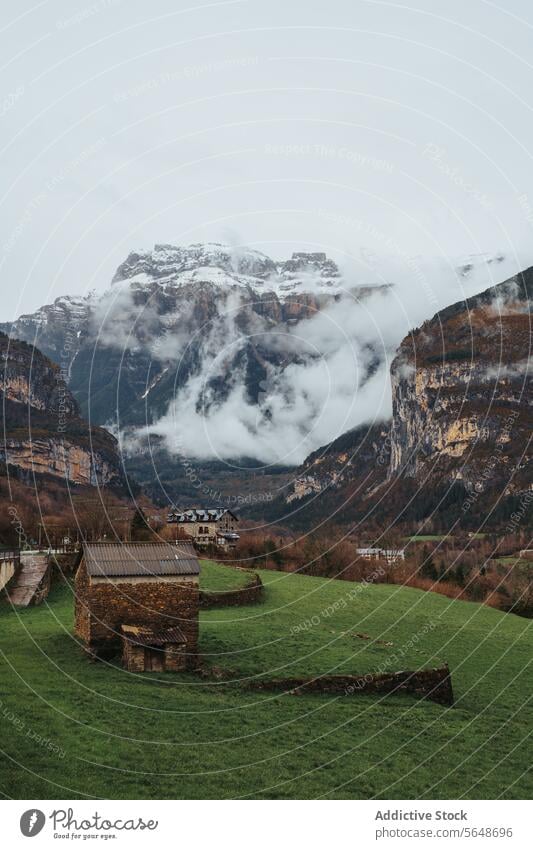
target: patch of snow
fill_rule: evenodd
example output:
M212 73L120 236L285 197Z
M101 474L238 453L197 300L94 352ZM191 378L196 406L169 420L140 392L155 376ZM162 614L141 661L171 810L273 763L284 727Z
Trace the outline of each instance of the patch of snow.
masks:
M142 399L145 399L156 385L158 384L164 375L170 369L167 367L162 370L162 372L155 376L144 393L141 396Z

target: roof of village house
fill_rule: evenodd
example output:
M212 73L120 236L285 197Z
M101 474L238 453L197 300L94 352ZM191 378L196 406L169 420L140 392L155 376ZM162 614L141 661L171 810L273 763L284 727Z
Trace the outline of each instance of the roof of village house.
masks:
M147 646L159 646L167 644L182 644L188 642L179 627L174 626L164 629L152 629L145 626L127 625L122 625L121 630L125 638L138 645Z
M182 511L173 511L169 513L168 520L170 522L184 523L203 522L207 523L212 522L218 522L225 514L229 514L238 522L238 518L233 512L227 508L195 508Z
M93 577L134 576L199 575L200 567L196 552L191 544L181 542L174 544L164 542L158 543L130 543L85 543L83 547L84 558L88 574Z
M388 549L372 547L366 548L357 548L357 553L362 554L372 554L395 555L400 555L404 553L406 549Z

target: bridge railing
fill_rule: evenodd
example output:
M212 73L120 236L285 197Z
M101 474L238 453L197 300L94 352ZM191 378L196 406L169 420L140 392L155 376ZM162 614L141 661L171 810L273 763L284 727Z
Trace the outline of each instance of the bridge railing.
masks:
M20 563L20 549L0 549L0 562L4 562L7 561L16 563Z

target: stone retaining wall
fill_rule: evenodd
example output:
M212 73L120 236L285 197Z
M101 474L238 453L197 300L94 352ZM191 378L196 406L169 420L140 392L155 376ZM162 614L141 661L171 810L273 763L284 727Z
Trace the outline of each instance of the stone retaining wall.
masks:
M448 706L454 705L453 692L449 667L446 665L442 667L415 671L402 671L387 674L345 675L324 676L313 678L295 678L264 680L250 682L249 686L254 689L261 690L281 691L296 695L310 694L314 693L344 695L371 694L383 695L404 692Z

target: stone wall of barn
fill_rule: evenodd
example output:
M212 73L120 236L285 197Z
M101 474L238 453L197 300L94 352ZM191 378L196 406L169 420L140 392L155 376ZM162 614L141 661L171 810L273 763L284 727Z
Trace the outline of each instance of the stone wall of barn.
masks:
M171 671L175 672L184 671L187 667L187 648L178 644L166 644L165 648L164 667L166 671Z
M127 578L114 576L91 576L91 583L92 587L99 584L112 585L116 585L123 584L126 579L129 584L141 584L146 585L152 583L157 584L164 583L168 583L184 585L198 585L199 579L197 575L185 575L181 576L171 575L160 575L148 574L139 576L128 576Z
M75 633L82 641L88 644L90 639L90 619L88 603L89 595L89 580L83 561L76 573L74 584L75 594Z
M133 644L129 641L123 639L123 648L122 659L123 665L129 672L144 672L145 667L144 656L144 647Z
M189 581L156 582L152 581L131 583L126 579L120 582L90 582L83 562L76 576L75 586L76 594L76 632L96 654L110 653L120 650L121 633L120 629L123 624L144 625L158 630L178 626L186 638L186 667L193 668L197 663L199 591L197 584Z

